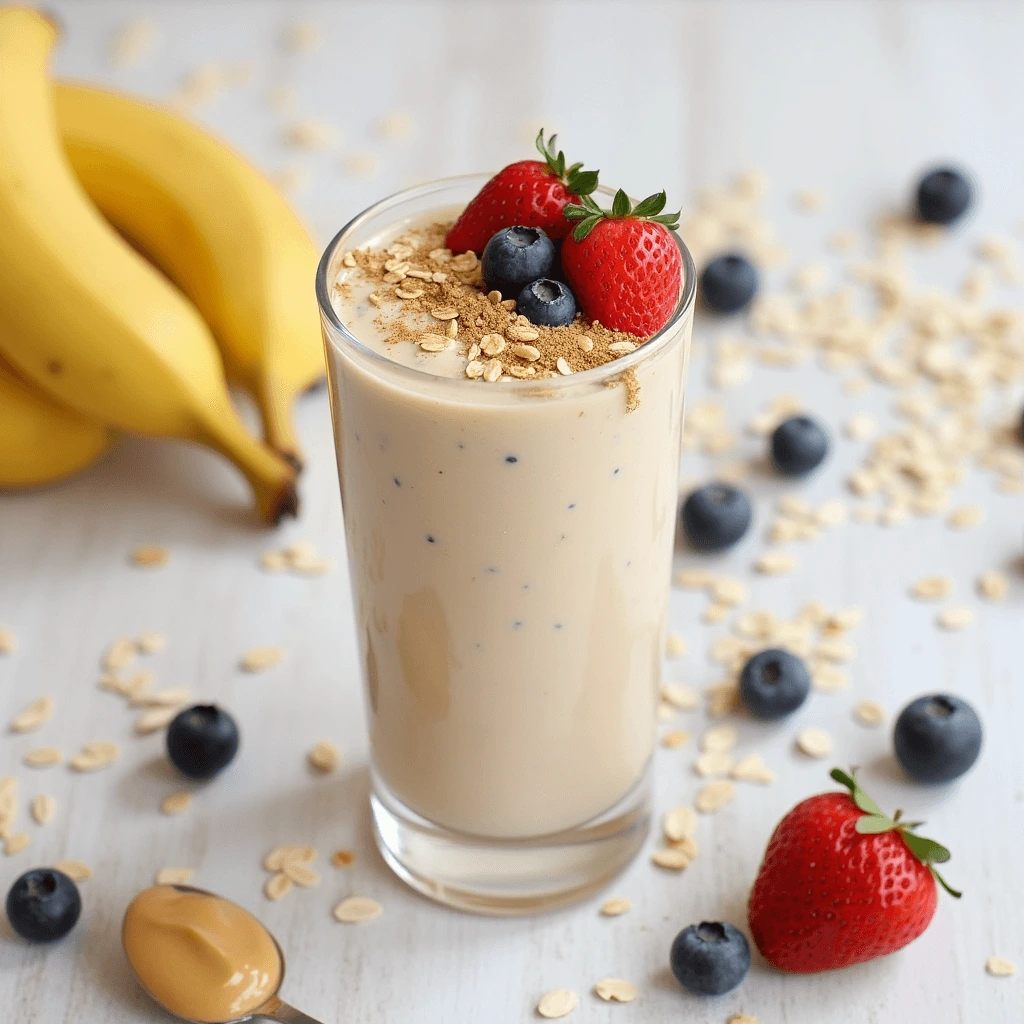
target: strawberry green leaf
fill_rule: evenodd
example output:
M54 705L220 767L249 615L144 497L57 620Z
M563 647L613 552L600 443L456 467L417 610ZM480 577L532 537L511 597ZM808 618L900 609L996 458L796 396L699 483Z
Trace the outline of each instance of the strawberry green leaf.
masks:
M641 219L654 217L661 213L665 206L667 201L667 196L665 190L648 197L637 204L633 211L633 216Z
M839 768L833 768L829 774L832 779L850 790L851 794L857 785L855 778L845 772Z
M582 206L583 205L570 204L563 208L563 215L566 219L573 220L581 220L593 216L593 213Z
M950 860L951 855L948 849L935 841L904 830L902 838L914 856L924 864L930 866L935 863L944 863Z
M616 191L613 200L611 214L613 218L622 218L626 217L630 214L631 206L629 198L625 192L621 188Z
M940 873L932 866L930 869L932 875L947 893L953 897L959 899L962 897L962 892L954 889L948 884Z
M892 820L881 814L867 814L858 818L855 824L856 831L861 834L878 834L891 831L897 827Z
M588 219L579 222L573 231L572 236L576 242L582 242L600 222L602 218L596 215L586 218Z
M569 169L566 176L566 186L569 191L580 197L588 196L597 188L599 177L599 171L586 171Z
M656 216L647 219L667 227L671 230L676 230L679 228L680 216L681 211L677 211L676 213Z

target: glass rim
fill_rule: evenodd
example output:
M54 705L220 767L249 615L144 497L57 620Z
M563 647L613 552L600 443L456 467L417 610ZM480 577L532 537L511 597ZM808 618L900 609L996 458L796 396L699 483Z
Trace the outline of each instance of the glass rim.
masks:
M482 184L492 176L494 172L474 172L434 179L389 194L354 216L338 231L325 248L316 270L315 291L321 317L341 339L371 363L390 373L423 383L428 381L443 382L446 386L480 384L473 379L438 374L395 361L365 344L340 320L331 302L327 274L334 257L345 237L380 211L431 191L477 180ZM558 390L590 384L601 384L630 370L652 358L673 339L673 330L694 307L696 295L696 270L691 254L677 231L670 231L682 258L682 287L677 305L667 323L633 352L593 368L568 375L540 378L504 378L490 385L488 390L527 391L541 387ZM616 191L602 184L597 191L610 197Z

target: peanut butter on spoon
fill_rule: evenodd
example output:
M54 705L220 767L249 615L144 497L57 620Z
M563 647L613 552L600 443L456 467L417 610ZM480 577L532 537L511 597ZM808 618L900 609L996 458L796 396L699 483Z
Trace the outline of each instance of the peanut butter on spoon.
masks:
M303 1024L318 1023L279 1000L276 995L284 976L284 958L274 938L250 912L219 896L186 886L158 886L142 891L126 909L121 940L131 966L149 995L170 1013L198 1024L227 1024L235 1021L264 1018Z

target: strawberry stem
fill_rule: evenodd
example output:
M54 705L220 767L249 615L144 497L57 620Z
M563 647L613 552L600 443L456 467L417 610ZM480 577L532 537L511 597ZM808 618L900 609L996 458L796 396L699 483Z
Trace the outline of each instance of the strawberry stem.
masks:
M575 241L580 242L584 240L602 219L622 219L631 218L659 223L671 230L678 230L680 213L668 214L661 213L668 201L664 191L650 196L633 206L625 192L620 188L614 195L611 210L601 208L590 195L581 196L581 203L568 205L563 210L563 215L570 220L578 221L572 234Z
M929 869L936 881L952 896L960 898L962 893L955 890L944 880L933 865L948 862L951 857L950 851L936 841L916 834L913 830L924 822L901 822L902 811L898 810L891 818L885 814L860 786L856 778L856 768L852 768L849 774L835 767L830 774L831 778L848 789L855 805L865 813L855 822L855 829L860 834L870 835L894 831L898 833L913 856Z
M590 194L598 187L599 171L584 171L582 162L567 166L564 152L556 149L557 134L553 134L545 143L543 128L541 128L536 139L536 147L547 165L554 175L559 178L569 191L577 196L582 197Z

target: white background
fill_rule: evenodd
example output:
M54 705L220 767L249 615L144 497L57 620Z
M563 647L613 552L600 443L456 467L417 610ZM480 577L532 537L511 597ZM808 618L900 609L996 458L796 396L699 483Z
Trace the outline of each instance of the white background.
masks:
M754 605L790 615L810 598L868 609L847 693L814 696L797 721L829 728L836 740L834 763L860 763L877 799L929 820L927 832L954 850L947 876L966 891L959 904L943 896L929 932L900 955L816 979L777 975L758 959L742 989L711 1002L680 993L667 970L667 946L680 927L707 917L744 924L746 895L773 824L796 800L828 786L827 767L793 752L794 721L774 730L741 722L741 751L759 750L781 778L773 788L741 787L735 803L700 827L701 858L681 877L657 872L643 855L607 895L629 895L636 909L615 921L597 916L598 899L567 912L519 922L479 919L437 908L402 888L373 853L366 807L365 739L327 403L322 393L303 401L298 416L308 456L301 521L270 535L252 522L242 481L212 455L176 444L129 440L80 479L41 493L0 496L0 620L20 635L20 651L0 661L0 721L47 691L59 701L54 722L32 737L0 737L0 774L18 773L23 797L52 792L60 811L24 854L0 862L0 891L29 866L71 856L92 865L81 924L53 949L26 949L0 921L0 1003L6 1020L104 1023L163 1020L130 979L117 938L127 900L166 864L198 867L196 881L253 909L272 928L289 956L285 997L327 1022L525 1021L546 988L571 987L582 993L578 1021L722 1022L741 1009L765 1023L1020 1021L1022 980L988 978L984 959L996 953L1024 963L1019 845L1024 835L1020 634L1024 588L1019 575L1023 499L995 494L989 478L971 477L955 500L983 502L989 519L975 532L953 533L937 518L894 529L850 524L799 550L800 569L775 581L749 575L779 482L758 478L759 529L716 567L750 579ZM625 4L54 3L67 27L56 70L163 99L203 61L252 60L254 82L212 98L196 115L271 172L301 162L309 177L295 199L322 244L351 215L390 190L424 178L489 167L530 155L526 139L538 124L560 129L566 151L638 196L666 187L675 206L749 165L764 168L773 185L766 207L799 262L820 257L832 229L864 226L878 209L902 204L918 169L942 157L963 160L980 180L983 198L971 221L925 269L930 284L952 285L968 267L971 243L984 232L1008 233L1024 214L1024 90L1020 86L1024 6L1018 3L780 2ZM162 738L135 739L122 703L96 688L100 652L116 635L164 631L170 646L151 661L161 685L185 685L234 711L244 734L240 761L175 820L158 814L161 797L181 786L161 759ZM986 722L986 747L978 769L948 793L911 786L892 763L888 728L870 733L851 722L853 703L872 696L894 713L914 694L943 687L970 697ZM855 412L872 411L887 423L893 394L880 386L857 398L842 394L836 378L810 366L798 372L760 369L748 385L723 395L736 430L772 395L794 390L834 429ZM272 905L261 896L263 852L278 842L314 843L325 883ZM703 597L676 592L671 625L690 640L690 656L669 666L669 677L705 686L721 678L705 651L726 628L700 625ZM96 777L21 768L21 754L42 742L74 748L98 737L122 743L122 761ZM329 153L294 154L279 139L289 117L269 111L267 95L278 84L298 90L297 112L334 122L345 140ZM965 633L939 633L932 607L911 602L906 586L924 573L947 573L979 620ZM293 539L312 539L339 567L321 580L266 576L255 567L260 552ZM140 66L113 70L105 58L115 31L138 13L152 18L159 38ZM692 745L658 755L659 809L693 800ZM831 464L802 489L815 502L836 496L865 447L839 438ZM332 922L330 907L348 893L377 897L385 916L357 929ZM998 565L1015 573L1010 602L983 606L971 592L976 572ZM301 15L321 26L321 48L299 57L280 48L281 26ZM333 738L345 752L344 771L314 780L303 756L317 738ZM282 644L287 661L260 677L239 673L237 659L250 645ZM636 982L642 997L630 1006L603 1005L588 990L608 974ZM172 562L155 573L131 568L126 555L136 543L168 544ZM830 202L816 218L794 214L789 198L798 186L822 187ZM376 123L394 109L410 113L414 130L404 142L380 139ZM374 153L379 171L362 181L339 169L352 152ZM324 864L334 847L354 846L360 860L346 873ZM695 359L691 393L705 394L706 364ZM709 465L688 455L684 471L701 476ZM761 442L745 437L741 453L755 455ZM698 340L720 329L698 321Z

